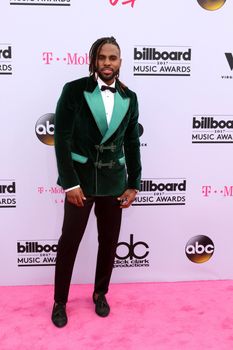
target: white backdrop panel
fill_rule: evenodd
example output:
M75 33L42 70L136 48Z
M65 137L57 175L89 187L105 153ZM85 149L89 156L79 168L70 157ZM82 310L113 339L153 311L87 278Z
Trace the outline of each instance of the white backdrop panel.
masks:
M159 188L150 190L143 188L134 206L124 212L122 228L112 282L201 280L208 279L224 279L233 277L232 230L231 216L232 210L232 143L192 143L192 133L197 132L201 135L219 134L231 135L232 128L193 129L194 116L199 122L203 118L228 121L233 120L231 59L227 61L225 53L233 54L232 39L232 24L233 2L229 0L218 11L209 11L202 8L197 1L165 1L161 2L136 0L133 7L121 0L114 7L109 0L93 1L60 1L71 6L48 6L39 1L8 0L1 3L0 71L1 121L2 131L0 141L0 197L1 243L0 247L1 285L46 284L53 283L56 243L61 231L64 195L56 184L57 172L53 146L42 143L34 132L38 121L42 116L54 111L64 83L88 75L88 65L85 61L92 43L100 36L114 35L121 46L123 62L120 79L138 94L140 109L140 123L144 129L141 138L141 148L143 168L143 184L150 183L152 187L160 184ZM92 213L77 259L73 276L73 283L89 283L93 281L97 246L95 218ZM135 49L153 48L160 52L183 51L191 50L191 60L136 60L134 56ZM134 65L153 67L158 71L163 67L191 67L190 76L134 76ZM193 246L194 251L187 256L185 250L188 243L194 236L206 236L207 240L199 238ZM165 187L169 183L183 184L183 188L170 191ZM177 205L181 196L183 205ZM9 64L13 69L4 71ZM208 238L213 244L208 245ZM42 59L54 58L48 61Z

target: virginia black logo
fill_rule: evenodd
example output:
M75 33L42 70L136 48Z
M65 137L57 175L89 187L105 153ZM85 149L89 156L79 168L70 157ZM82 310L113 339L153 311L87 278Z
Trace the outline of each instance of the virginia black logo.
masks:
M233 57L232 53L225 53L226 58L228 62L230 69L233 70Z
M197 1L201 7L207 10L213 11L216 10L220 9L224 4L225 4L226 0L197 0Z
M209 260L212 256L214 252L214 244L212 240L208 237L203 235L199 235L191 238L186 245L185 250L186 255L188 259L195 263L203 263Z
M194 116L192 122L192 143L233 143L233 116L218 116L220 115L208 116Z
M30 6L32 5L37 6L35 5L42 6L70 6L71 0L10 0L10 5L21 5Z
M36 122L35 131L38 138L41 142L47 145L54 145L54 120L55 114L51 113L48 113L39 118L40 119Z
M145 46L141 46L141 45L134 48L134 64L133 71L135 76L190 76L191 72L191 48L178 47L156 46L158 47Z
M133 204L131 205L138 206L165 205L185 205L186 199L186 185L187 187L186 179L175 179L169 178L161 179L157 178L155 179L143 179L141 182L140 191L137 195Z
M229 79L233 80L233 75L231 73L233 69L233 54L230 52L226 52L225 55L226 60L228 64L229 69L228 72L223 72L225 73L221 74L221 78L224 79L228 80Z
M0 42L0 75L12 75L12 66L11 62L12 58L12 46L9 44L1 44Z
M32 266L54 266L56 262L57 241L53 240L49 240L25 241L17 241L17 253L18 255L17 260L17 264L19 267Z
M16 184L15 180L0 180L0 208L15 208L16 206Z
M114 265L114 267L148 267L149 265L149 260L145 259L149 254L149 247L147 243L143 241L138 241L134 243L134 235L132 234L131 233L129 243L127 242L119 242L117 245L116 257Z

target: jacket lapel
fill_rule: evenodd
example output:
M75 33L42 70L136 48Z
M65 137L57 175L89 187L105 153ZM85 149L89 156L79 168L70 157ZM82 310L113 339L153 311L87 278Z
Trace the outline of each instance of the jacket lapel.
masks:
M129 98L124 98L120 95L118 91L115 93L114 100L114 106L111 121L109 127L106 132L101 142L101 144L102 144L108 140L106 139L109 139L117 129L125 116L129 107Z
M103 137L105 135L108 128L105 109L100 90L99 89L98 85L97 85L93 92L84 91L84 95L90 109L98 127Z
M130 98L120 92L118 85L116 85L117 89L116 93L114 95L114 106L111 121L109 127L108 126L106 117L106 113L105 109L100 90L97 83L90 77L87 84L86 91L84 91L84 96L90 109L103 138L101 144L107 141L113 134L117 129L125 116L129 107Z

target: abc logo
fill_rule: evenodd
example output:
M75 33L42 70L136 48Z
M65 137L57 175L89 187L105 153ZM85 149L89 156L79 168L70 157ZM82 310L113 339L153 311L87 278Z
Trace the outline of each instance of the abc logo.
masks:
M186 245L185 250L186 255L188 259L195 263L203 263L209 260L212 256L214 252L214 245L212 241L209 237L203 235L199 235L191 238Z
M212 11L217 10L223 6L226 0L197 0L200 6L207 10L208 10Z
M139 241L134 243L133 233L130 236L130 243L125 242L121 242L117 244L117 247L116 258L120 260L124 260L129 258L131 261L133 258L140 259L144 259L149 253L150 252L146 249L144 248L149 248L149 247L145 242Z
M143 127L139 122L138 126L139 124L139 137L141 137L144 131L144 128Z
M55 114L51 113L50 113L43 115L37 122L35 127L35 131L38 138L41 142L47 145L54 145L54 120Z

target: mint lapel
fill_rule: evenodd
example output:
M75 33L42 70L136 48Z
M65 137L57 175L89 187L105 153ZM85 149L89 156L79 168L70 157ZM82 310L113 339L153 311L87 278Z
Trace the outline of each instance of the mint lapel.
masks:
M114 102L114 107L111 120L109 127L106 132L101 142L102 145L106 140L110 138L117 129L125 116L129 107L130 98L122 98L120 94L117 92L115 93Z
M97 126L99 129L103 137L105 135L108 128L105 109L100 90L98 86L99 85L97 85L94 91L90 92L84 91L84 95L90 109L96 122Z

